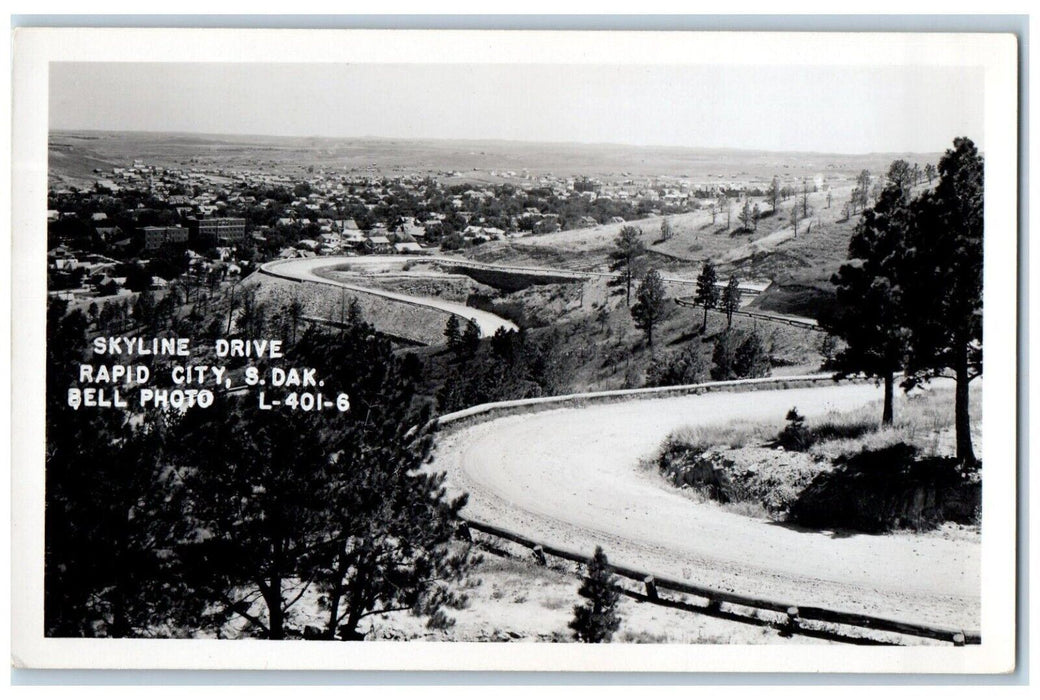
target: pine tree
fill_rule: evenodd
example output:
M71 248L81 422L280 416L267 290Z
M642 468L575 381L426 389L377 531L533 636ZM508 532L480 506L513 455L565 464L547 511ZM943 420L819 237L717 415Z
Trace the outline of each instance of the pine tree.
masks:
M776 211L781 197L781 188L778 177L774 176L766 193L767 199L769 200L771 208L774 212Z
M617 588L616 578L613 574L606 555L601 547L597 546L594 556L587 563L587 573L578 592L588 602L574 607L574 616L569 626L578 641L589 643L597 643L610 642L621 621L616 609L620 594Z
M618 280L626 285L626 306L630 305L631 290L632 282L637 273L637 268L641 257L645 255L646 249L641 239L642 231L636 227L630 226L624 226L615 240L615 247L610 254L610 270L620 273Z
M646 338L648 346L653 350L653 335L654 327L665 317L667 310L667 299L661 274L652 268L644 278L637 291L637 301L631 308L631 314L638 329L642 330Z
M728 231L731 226L731 212L732 208L731 201L727 194L724 190L719 193L718 200L718 206L720 214L723 210L726 214L726 228Z
M666 241L672 238L673 230L670 222L668 218L663 218L661 224L660 232L662 240Z
M836 356L836 365L841 373L860 372L883 381L885 387L882 424L891 424L893 420L894 376L904 365L907 353L908 332L906 327L903 298L905 290L901 280L911 215L901 185L894 181L886 187L876 205L865 211L849 243L848 260L831 279L836 287L838 306L836 313L822 322L826 330L844 340L848 346Z
M703 307L704 311L702 329L706 329L708 309L716 308L719 302L719 292L717 286L717 275L715 265L709 260L705 262L697 279L696 288L695 302Z
M727 317L727 330L731 329L733 313L739 309L740 297L739 283L735 276L731 276L726 287L723 291L721 301L721 306Z
M453 351L457 351L461 345L461 328L459 319L455 314L451 314L448 319L445 326L444 335L447 341L448 348Z
M754 221L754 216L750 196L746 194L745 198L738 217L743 231L751 232Z
M955 425L957 456L969 464L976 461L971 438L969 407L969 383L982 374L982 314L984 162L974 143L969 138L957 138L941 159L938 167L939 181L934 190L922 194L913 205L914 213L907 258L906 297L915 303L906 305L910 331L910 350L907 368L909 386L950 369L955 377Z
M461 341L461 346L469 355L473 355L478 349L481 337L481 332L479 326L475 320L471 318L467 322L466 327L462 334Z

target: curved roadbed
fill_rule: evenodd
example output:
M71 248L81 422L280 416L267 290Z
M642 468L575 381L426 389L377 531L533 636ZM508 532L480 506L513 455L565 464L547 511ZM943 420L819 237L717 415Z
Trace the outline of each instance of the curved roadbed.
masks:
M498 329L517 330L516 324L494 314L447 300L409 295L351 284L322 274L322 270L341 269L355 266L385 263L387 259L374 256L368 258L328 256L329 257L299 258L268 262L261 266L260 271L265 274L290 280L330 285L361 293L374 295L393 301L430 308L454 314L465 320L472 319L478 324L482 337L492 336ZM389 259L395 263L404 264L408 260L398 257ZM425 262L431 259L419 258Z
M735 420L778 420L794 405L805 416L856 408L880 398L880 390L870 384L837 384L794 389L760 390L748 394L718 393L561 407L520 415L505 415L445 432L439 440L432 468L446 471L450 488L471 494L463 515L520 533L536 541L588 553L601 544L613 562L719 590L947 627L980 627L980 547L977 542L945 539L937 534L872 535L815 531L733 513L711 503L698 503L676 490L652 470L639 466L671 431L686 426L717 424Z

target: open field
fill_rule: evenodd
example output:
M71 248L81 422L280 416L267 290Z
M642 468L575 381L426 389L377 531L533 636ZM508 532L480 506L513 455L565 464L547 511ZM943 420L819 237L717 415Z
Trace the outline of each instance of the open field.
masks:
M56 181L88 177L93 167L127 166L136 159L162 166L190 164L227 169L253 168L292 173L304 172L310 166L389 175L432 171L461 182L497 182L517 179L490 174L490 170L592 176L629 174L635 176L670 176L704 180L742 181L779 174L792 179L823 172L850 177L864 168L877 172L886 168L895 157L921 158L923 154L829 154L632 146L609 144L572 144L493 141L418 140L373 138L354 139L129 132L52 131L50 145L51 154L65 154L51 162L51 175Z

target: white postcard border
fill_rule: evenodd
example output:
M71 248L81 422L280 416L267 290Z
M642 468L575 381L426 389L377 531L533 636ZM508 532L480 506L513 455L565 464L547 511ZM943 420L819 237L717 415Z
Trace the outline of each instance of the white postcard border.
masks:
M50 668L331 669L440 670L738 671L994 673L1013 671L1015 630L1015 519L1017 300L1017 43L1011 34L835 34L715 32L599 32L139 29L19 29L14 40L12 175L12 396L12 655L15 666ZM43 637L44 338L48 101L48 64L53 61L456 63L644 64L981 66L985 73L986 215L984 317L986 380L983 392L985 486L983 490L982 646L961 648L875 648L838 646L628 645L260 641L61 639Z

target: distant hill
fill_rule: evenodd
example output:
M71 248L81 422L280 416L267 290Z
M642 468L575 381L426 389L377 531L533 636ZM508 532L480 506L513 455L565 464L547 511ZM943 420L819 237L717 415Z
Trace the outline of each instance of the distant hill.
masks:
M381 175L459 172L462 180L495 181L489 170L572 176L684 176L699 180L759 181L777 175L788 178L819 174L850 176L865 168L875 173L886 170L893 159L901 158L918 163L937 162L940 154L883 153L859 155L665 147L646 147L610 144L580 144L489 141L410 140L374 138L317 138L129 132L55 131L50 134L50 172L52 184L94 181L93 168L109 169L130 164L136 159L166 167L266 168L286 173L306 172L309 167L364 172Z

